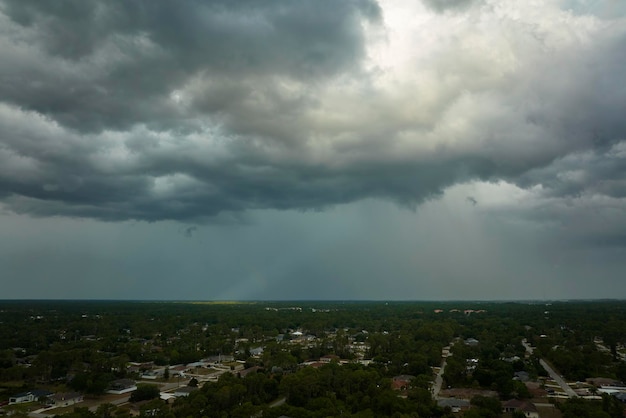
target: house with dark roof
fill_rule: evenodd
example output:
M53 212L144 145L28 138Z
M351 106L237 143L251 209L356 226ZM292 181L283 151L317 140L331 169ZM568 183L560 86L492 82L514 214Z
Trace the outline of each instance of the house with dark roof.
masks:
M443 408L448 407L455 413L468 410L470 407L470 401L465 399L451 398L445 398L437 400L437 405Z
M36 401L42 398L49 398L54 393L46 390L40 390L36 389L31 391L19 393L9 398L9 405L11 405Z
M122 394L129 393L138 389L137 388L135 381L130 379L120 379L112 382L109 386L107 393L112 394Z

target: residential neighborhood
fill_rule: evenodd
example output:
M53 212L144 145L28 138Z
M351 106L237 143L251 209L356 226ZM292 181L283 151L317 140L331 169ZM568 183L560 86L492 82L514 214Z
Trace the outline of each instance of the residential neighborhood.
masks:
M503 319L498 306L482 309L451 308L426 310L399 305L394 308L356 305L348 308L280 307L265 308L249 306L239 308L247 314L228 327L195 320L168 331L165 317L155 324L156 318L149 310L146 322L139 310L134 327L127 319L113 335L99 334L94 327L105 328L107 315L101 306L98 314L81 313L72 326L90 323L80 334L71 330L68 320L60 330L47 326L47 333L69 349L34 353L29 347L9 347L5 353L12 359L11 373L34 376L23 383L31 388L6 396L1 414L42 418L86 410L93 413L102 408L114 408L122 414L145 414L146 407L161 411L189 411L191 400L242 383L252 394L259 391L248 409L270 415L277 411L296 411L312 402L311 386L301 386L302 380L334 374L356 382L333 390L339 395L346 389L375 393L387 391L397 399L395 408L408 411L414 408L439 416L466 416L491 410L503 416L546 417L567 417L568 402L577 400L611 406L615 412L626 398L626 385L614 375L623 371L624 344L618 338L610 348L601 334L595 334L587 346L595 353L586 366L595 367L593 361L600 361L598 373L579 380L568 379L560 368L564 347L545 330L545 313L541 311L541 322L532 322L522 316ZM502 321L520 324L499 335L490 330ZM46 311L25 320L35 328L46 321ZM560 323L555 329L575 337L577 332ZM377 308L394 314L379 322ZM359 312L363 319L359 326L349 325L355 321L352 312ZM60 380L54 370L63 364L67 365ZM535 306L520 306L519 312L535 312ZM324 323L338 323L341 317L346 321L345 326L325 326ZM222 313L225 308L211 306L208 312ZM163 360L184 358L189 361L175 363ZM140 337L135 337L138 325L145 328ZM108 369L94 369L95 364L107 365ZM614 374L600 372L614 366ZM362 403L350 407L358 409L368 405ZM283 320L288 327L276 327ZM373 403L367 408L382 408ZM579 373L577 368L567 373Z

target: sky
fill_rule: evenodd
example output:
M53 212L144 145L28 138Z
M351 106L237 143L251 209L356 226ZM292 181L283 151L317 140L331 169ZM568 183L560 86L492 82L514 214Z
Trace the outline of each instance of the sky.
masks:
M619 0L184 0L178 1L0 0L0 299L291 300L494 300L626 298L626 2Z

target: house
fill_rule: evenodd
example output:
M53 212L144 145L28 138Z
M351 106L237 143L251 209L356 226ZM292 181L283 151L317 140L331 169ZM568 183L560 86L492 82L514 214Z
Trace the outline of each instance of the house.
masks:
M75 392L68 393L59 393L55 394L50 397L50 403L52 406L61 407L69 406L83 401L83 395L79 393Z
M9 405L11 405L36 401L42 398L47 398L54 394L46 390L31 390L33 391L23 392L15 395L9 398Z
M539 414L537 409L533 403L516 399L512 399L503 403L503 408L504 412L512 412L519 411L523 413L526 417L531 418L539 418Z
M455 413L468 410L470 407L470 402L469 400L453 398L444 398L437 401L438 406L442 408L449 407L451 411Z
M615 393L624 392L626 392L626 387L622 385L617 386L615 385L603 385L598 388L598 392L602 393L606 393L611 395Z
M172 366L169 368L169 372L171 376L178 376L185 377L185 373L189 371L189 367L185 365L174 365L176 366Z
M403 391L408 389L410 385L411 379L412 381L415 377L416 376L408 375L399 375L392 378L391 386L393 390L398 390Z
M141 375L141 379L151 380L155 380L160 377L164 377L163 376L165 372L165 368L160 368L158 369L154 369L146 371L142 374Z
M477 339L473 338L468 338L464 341L465 345L472 346L476 346L480 343L479 342Z
M174 395L176 397L185 397L189 396L189 394L199 389L196 387L186 386L182 386L184 387L180 387L175 390Z
M250 355L254 357L258 357L262 355L264 351L263 347L258 347L250 349Z
M112 382L109 386L107 393L112 394L122 394L129 393L133 391L138 390L134 380L128 379L120 379Z
M530 380L530 376L528 372L524 371L519 371L514 373L514 376L513 380L517 380L523 382L527 382Z
M174 399L175 401L176 397L175 394L163 392L160 392L160 396L159 396L161 400L165 401L165 403L169 404L171 399Z
M321 367L325 365L326 363L321 362L317 361L313 361L309 362L306 362L302 364L316 369Z

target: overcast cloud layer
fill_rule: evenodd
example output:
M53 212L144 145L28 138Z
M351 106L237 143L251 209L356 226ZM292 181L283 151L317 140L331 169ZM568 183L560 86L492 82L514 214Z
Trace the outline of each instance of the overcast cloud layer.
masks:
M84 289L67 297L99 297L94 282L111 280L110 297L143 297L114 290L133 277L141 283L185 270L191 284L203 283L212 289L223 279L232 282L232 290L197 292L155 291L149 298L416 298L542 298L540 276L572 281L551 288L548 297L626 297L626 284L621 283L626 257L626 5L613 0L445 0L177 1L60 1L0 0L0 192L7 278L38 278L42 290L69 279L81 282ZM186 243L167 251L139 249L140 244L113 250L98 238L134 224L138 242L167 236L172 230ZM72 271L50 267L66 263L87 266L89 257L74 255L88 241L95 242L92 253L113 252L111 262ZM345 248L331 255L314 251L347 222ZM263 287L248 286L250 275L222 260L244 258L264 277ZM171 254L173 271L151 268L142 254ZM341 290L335 295L303 291L305 284L323 278ZM16 232L49 228L66 253L40 237ZM463 235L449 232L450 219L475 226ZM594 274L607 281L604 293L583 284ZM509 285L505 277L537 282L531 291ZM210 266L197 261L207 256L191 244L220 255ZM6 297L50 297L14 288ZM492 256L464 260L470 247ZM287 262L266 266L268 258L280 252ZM420 232L420 237L397 238L406 227ZM396 289L381 293L382 279L396 283ZM262 255L248 242L264 237ZM41 266L31 265L34 249L40 252ZM75 235L82 227L94 232L88 237ZM375 245L358 249L363 240L377 241ZM383 267L363 263L363 254ZM475 285L491 292L468 292ZM219 246L228 240L230 252Z

